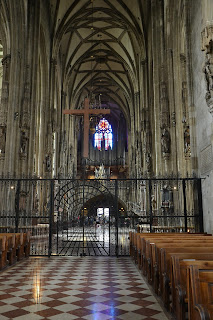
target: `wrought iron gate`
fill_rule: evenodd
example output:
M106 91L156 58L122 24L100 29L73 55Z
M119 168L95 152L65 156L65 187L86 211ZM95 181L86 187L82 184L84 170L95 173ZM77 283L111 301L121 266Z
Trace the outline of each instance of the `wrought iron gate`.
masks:
M53 250L56 254L63 255L125 255L129 254L129 247L128 238L131 225L126 226L125 221L124 207L118 199L118 181L94 180L71 180L69 181L60 181L56 187L57 192L55 198L55 212L54 216L55 226L55 240Z
M22 232L31 231L31 255L123 255L129 255L129 231L135 230L140 227L141 231L160 232L203 232L202 200L201 191L201 179L194 178L176 179L160 179L95 180L49 179L0 179L0 232Z

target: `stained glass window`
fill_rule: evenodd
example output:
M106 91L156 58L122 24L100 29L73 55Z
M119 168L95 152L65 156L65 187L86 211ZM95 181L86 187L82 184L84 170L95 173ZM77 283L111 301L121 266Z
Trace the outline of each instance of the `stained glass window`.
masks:
M112 128L108 121L104 118L100 120L98 125L96 125L96 130L94 136L94 147L97 147L99 151L100 150L108 150L110 147L112 150L113 142L113 135Z

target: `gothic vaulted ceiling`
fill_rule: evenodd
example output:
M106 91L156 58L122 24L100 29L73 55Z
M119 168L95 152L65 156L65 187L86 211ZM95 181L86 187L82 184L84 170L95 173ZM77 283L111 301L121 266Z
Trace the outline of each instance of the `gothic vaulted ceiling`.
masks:
M64 88L68 95L70 105L78 107L86 96L93 97L97 101L101 101L101 106L106 107L111 109L114 116L119 117L122 110L126 117L130 116L131 101L133 101L134 93L138 91L138 73L140 61L146 57L146 51L144 30L147 20L148 0L142 0L57 0L50 0L54 34L53 57L61 62L63 67L62 76Z

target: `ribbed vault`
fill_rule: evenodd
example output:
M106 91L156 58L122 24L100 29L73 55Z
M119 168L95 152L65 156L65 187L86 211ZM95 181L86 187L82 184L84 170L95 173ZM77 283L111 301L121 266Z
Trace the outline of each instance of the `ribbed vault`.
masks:
M139 91L138 84L138 67L141 59L144 59L146 50L143 26L144 22L142 18L143 14L143 10L146 6L146 0L143 4L144 8L142 6L141 1L100 0L86 1L69 1L59 0L57 1L51 1L51 8L52 12L55 37L54 36L53 55L56 60L59 59L63 66L62 73L63 85L68 95L68 103L71 108L78 107L86 96L93 97L97 101L101 101L101 107L111 108L111 114L118 119L122 112L127 119L130 117L133 98L135 93Z

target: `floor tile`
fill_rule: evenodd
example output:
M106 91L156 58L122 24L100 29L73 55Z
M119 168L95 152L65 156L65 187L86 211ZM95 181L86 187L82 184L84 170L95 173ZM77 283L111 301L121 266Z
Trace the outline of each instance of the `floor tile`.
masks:
M5 306L1 306L0 310L1 314L12 311L13 310L19 309L15 306L11 305L3 305Z
M86 315L88 316L83 316L82 319L89 320L108 320L113 318L112 316L106 315L102 313L97 312L94 317L94 314Z
M139 307L141 306L138 306L134 304L128 303L124 303L126 304L123 304L117 307L119 308L119 309L127 311L134 311L141 308Z
M79 317L72 314L67 313L63 313L61 314L60 315L60 319L58 315L53 316L49 317L48 318L48 319L55 320L75 320Z
M142 320L147 318L144 316L138 315L132 312L128 312L124 314L117 317L118 319L129 320L131 319L134 320L132 319L137 320Z
M29 314L23 315L20 316L15 318L17 320L39 320L44 319L44 318L36 314L31 313L29 317Z
M48 258L37 258L31 257L25 261L21 261L11 268L7 269L0 274L0 320L10 319L25 320L83 320L117 320L121 319L134 320L166 320L168 319L133 262L129 257L122 258L106 257L54 257Z
M10 319L14 319L18 317L24 316L24 315L28 314L29 317L29 312L23 309L18 309L17 307L17 309L3 313L3 316L5 316L9 318Z

